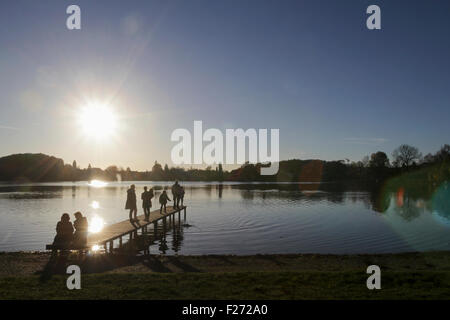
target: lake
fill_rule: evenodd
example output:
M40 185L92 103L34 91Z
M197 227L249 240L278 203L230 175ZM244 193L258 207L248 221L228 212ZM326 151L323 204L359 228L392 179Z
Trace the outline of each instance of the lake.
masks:
M170 231L164 240L156 240L149 250L154 253L195 255L204 254L334 253L388 253L411 251L450 250L450 209L446 200L449 194L447 186L442 194L425 199L409 197L404 191L377 193L365 190L350 190L331 184L303 184L229 183L182 182L186 189L185 203L188 207L185 225L176 232ZM106 225L127 219L129 213L124 209L127 188L132 182L116 182L93 186L85 182L70 183L0 184L0 251L25 251L44 250L45 244L53 242L56 224L63 212L70 213L72 222L74 211L80 211L89 218L92 233ZM157 199L163 187L170 186L171 182L141 182L135 182L139 199L144 186L157 188L152 211L158 203ZM138 200L138 213L143 213Z

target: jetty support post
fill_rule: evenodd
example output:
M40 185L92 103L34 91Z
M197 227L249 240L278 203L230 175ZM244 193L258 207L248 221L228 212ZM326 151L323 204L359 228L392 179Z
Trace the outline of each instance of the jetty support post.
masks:
M165 235L166 229L166 217L164 217L163 220L163 235Z
M173 213L172 216L173 216L172 219L172 227L175 232L176 221L175 220L175 213Z

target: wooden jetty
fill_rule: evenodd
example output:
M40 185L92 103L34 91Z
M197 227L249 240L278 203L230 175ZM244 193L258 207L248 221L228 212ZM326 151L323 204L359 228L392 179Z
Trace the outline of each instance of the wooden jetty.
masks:
M184 214L184 219L186 219L186 206L175 208L171 206L167 206L167 213L160 214L160 210L155 210L150 213L149 221L146 221L144 215L137 216L138 221L132 223L129 219L104 227L100 232L88 235L88 244L86 248L62 248L52 245L46 245L47 250L71 249L76 250L91 250L95 246L104 247L105 251L112 253L114 248L114 240L119 240L119 248L122 247L124 237L126 237L130 240L137 238L139 230L143 234L147 232L150 225L152 225L154 234L157 234L158 221L162 220L163 230L164 234L170 227L168 223L174 226L177 212L178 214L178 221L181 221L181 210Z

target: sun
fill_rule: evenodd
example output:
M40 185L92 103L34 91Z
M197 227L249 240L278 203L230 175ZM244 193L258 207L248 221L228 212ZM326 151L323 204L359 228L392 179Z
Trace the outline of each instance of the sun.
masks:
M99 140L103 140L113 135L117 128L117 118L114 112L106 105L99 103L91 103L81 108L78 118L79 122L83 132L88 138L93 138Z

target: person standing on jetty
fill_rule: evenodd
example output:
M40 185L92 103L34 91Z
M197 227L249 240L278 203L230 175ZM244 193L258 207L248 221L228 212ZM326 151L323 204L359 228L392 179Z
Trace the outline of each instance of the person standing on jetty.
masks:
M151 209L152 205L152 199L154 196L154 189L152 188L150 188L149 193L149 206Z
M184 198L185 192L184 187L180 186L180 190L179 199L181 203L181 207L185 206L184 205Z
M129 212L129 216L130 222L137 221L138 221L137 216L137 203L135 190L135 186L133 183L127 191L127 198L125 208L126 210L130 210Z
M148 190L147 192L147 187L144 187L144 191L141 195L143 211L144 211L145 219L147 221L149 221L151 204L150 192Z
M173 199L174 204L173 205L174 208L178 208L179 207L180 193L180 186L178 183L178 181L175 181L171 188Z
M166 190L164 190L160 196L159 199L160 205L161 203L160 214L162 214L162 210L164 206L164 213L166 213L166 207L167 201L171 201L171 200L168 196L166 192Z

